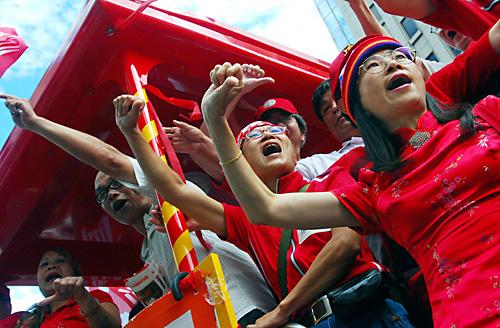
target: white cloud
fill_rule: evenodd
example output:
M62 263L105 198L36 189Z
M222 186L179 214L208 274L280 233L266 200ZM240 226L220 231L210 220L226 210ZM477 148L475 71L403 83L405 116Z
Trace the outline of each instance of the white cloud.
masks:
M29 75L38 74L45 69L52 60L60 47L62 42L67 36L69 28L75 20L78 12L82 6L84 0L53 0L49 1L31 0L18 0L2 3L2 9L0 12L0 21L2 26L8 26L16 28L17 32L25 41L29 47L21 57L6 73L4 77L8 79L11 76L21 77Z
M316 8L313 0L306 1L302 0L255 0L251 1L247 0L234 1L226 0L185 1L177 0L159 0L153 5L172 10L192 12L201 16L206 16L236 27L246 30L254 34L329 62L334 58L338 51L319 13Z
M327 61L331 61L337 52L336 48L312 0L307 1L299 0L242 0L238 1L226 0L183 1L179 0L158 0L154 5L172 10L191 12L197 15L210 17L225 23L248 31L257 35ZM28 43L29 47L20 59L6 73L4 78L8 79L13 76L20 77L42 73L53 59L67 36L70 28L76 19L79 10L83 4L84 0L53 0L49 1L31 0L17 0L4 3L0 12L0 21L2 26L13 26L21 36Z

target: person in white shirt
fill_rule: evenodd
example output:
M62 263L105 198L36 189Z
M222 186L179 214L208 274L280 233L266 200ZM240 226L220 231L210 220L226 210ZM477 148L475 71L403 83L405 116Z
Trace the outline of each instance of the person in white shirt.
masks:
M96 200L109 215L122 224L130 225L144 237L141 258L147 262L154 262L164 267L168 280L177 272L166 234L156 231L154 225L149 220L149 212L153 205L152 190L135 160L127 156L114 147L91 135L51 121L36 114L29 100L7 95L3 95L11 107L15 107L16 114L12 116L14 123L19 127L34 132L56 145L82 162L87 164L99 171L95 180L95 188ZM237 319L242 327L254 322L257 318L275 307L275 300L262 276L249 256L232 245L219 239L215 234L203 231L203 236L220 258L228 289ZM207 255L207 251L192 233L193 245L200 261ZM189 184L193 188L197 188L194 184Z

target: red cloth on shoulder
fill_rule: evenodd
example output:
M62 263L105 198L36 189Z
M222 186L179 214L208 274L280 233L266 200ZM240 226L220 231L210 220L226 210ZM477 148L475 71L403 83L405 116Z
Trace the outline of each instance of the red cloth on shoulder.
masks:
M489 40L488 33L487 33L477 41L472 43L464 52L455 58L453 62L447 65L432 75L426 82L426 91L443 103L447 104L462 103L462 102L475 103L486 96L498 92L495 88L500 80L500 56L497 55Z
M434 13L420 20L430 25L449 30L453 30L470 37L474 40L478 40L481 36L495 24L499 17L492 13L484 10L479 5L468 0L432 0L436 7Z
M23 312L16 312L12 314L1 320L0 321L0 328L14 328L17 322L21 316L22 316Z

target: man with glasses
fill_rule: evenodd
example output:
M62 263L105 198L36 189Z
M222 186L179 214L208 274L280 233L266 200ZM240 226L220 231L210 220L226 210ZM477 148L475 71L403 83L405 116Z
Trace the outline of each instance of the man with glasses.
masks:
M307 123L290 100L283 98L272 98L265 101L264 104L258 107L255 116L255 120L265 121L286 127L296 155L298 160L296 168L308 182L325 171L333 162L328 154L318 154L302 159L300 153L307 140ZM192 158L199 166L204 168L206 172L215 182L220 183L222 188L228 187L224 182L224 178L222 171L217 164L215 168L208 163L218 163L217 157L211 139L207 136L199 129L186 123L180 122L176 122L176 127L166 128L167 133L171 139L174 147L177 152L195 154Z
M131 226L144 236L140 259L146 262L153 262L163 266L169 280L177 272L167 235L156 231L154 225L149 221L151 209L156 202L154 193L136 160L122 153L114 147L90 135L53 122L36 114L28 100L0 94L0 99L5 99L5 105L9 109L15 124L19 127L36 133L58 146L81 161L98 170L95 180L96 201L109 215L119 222ZM227 286L238 321L243 326L252 323L262 314L274 308L275 302L273 297L257 268L249 256L232 245L219 239L213 232L202 231L203 238L219 256L224 269ZM194 233L191 233L194 248L200 260L206 257L208 251L196 237ZM187 182L191 187L203 192L194 184Z

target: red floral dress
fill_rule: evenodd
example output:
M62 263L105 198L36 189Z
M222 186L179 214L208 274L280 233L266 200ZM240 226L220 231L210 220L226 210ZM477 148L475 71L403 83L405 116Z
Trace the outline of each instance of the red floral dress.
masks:
M364 168L359 174L359 183L332 191L352 213L360 223L365 233L384 232L408 250L418 263L425 277L433 310L435 327L500 327L500 137L498 131L480 117L478 121L482 127L474 137L462 138L458 121L452 121L445 124L439 124L429 110L419 119L417 131L430 132L431 138L417 149L407 145L402 153L403 167L390 173L374 172ZM475 107L487 106L489 110L500 114L500 99L495 97L488 97ZM416 131L408 129L401 129L396 132L404 140L409 140Z

